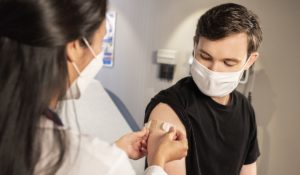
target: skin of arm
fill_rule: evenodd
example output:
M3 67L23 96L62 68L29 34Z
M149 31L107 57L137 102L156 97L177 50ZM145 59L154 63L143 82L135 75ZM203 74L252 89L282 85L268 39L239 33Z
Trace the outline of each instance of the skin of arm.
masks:
M254 163L247 165L243 165L242 169L241 170L240 175L257 175L257 166L255 161Z
M186 135L186 131L184 126L177 115L169 105L163 103L159 103L152 111L150 115L149 120L158 120L170 123L174 126L174 128L180 131L185 135ZM168 175L186 175L185 157L183 159L170 162L165 165L165 171L166 171ZM164 131L159 129L152 129L151 128L150 133L148 140L148 148L149 146L150 148L153 143L157 142L159 137L164 134Z

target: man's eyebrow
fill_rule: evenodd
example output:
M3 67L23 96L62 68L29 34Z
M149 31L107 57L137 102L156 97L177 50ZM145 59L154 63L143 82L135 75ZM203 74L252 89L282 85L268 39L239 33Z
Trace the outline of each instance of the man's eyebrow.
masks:
M237 63L241 61L237 58L231 57L233 58L222 58L223 60L230 61ZM213 58L213 56L209 54L209 53L202 49L199 49L200 52L205 54L209 56L211 58Z
M223 60L227 61L231 61L236 63L240 62L240 60L236 58L223 58Z

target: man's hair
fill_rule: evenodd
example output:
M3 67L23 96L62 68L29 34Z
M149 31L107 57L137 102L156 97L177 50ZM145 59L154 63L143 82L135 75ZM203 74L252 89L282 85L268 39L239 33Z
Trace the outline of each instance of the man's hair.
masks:
M248 37L248 48L247 52L250 54L258 50L259 46L262 41L262 32L261 28L259 24L258 17L254 13L243 6L237 4L231 3L227 3L214 7L209 10L203 15L202 15L198 21L196 32L194 38L194 44L198 43L200 37L204 37L210 40L217 40L228 36L232 34L242 33L246 33Z

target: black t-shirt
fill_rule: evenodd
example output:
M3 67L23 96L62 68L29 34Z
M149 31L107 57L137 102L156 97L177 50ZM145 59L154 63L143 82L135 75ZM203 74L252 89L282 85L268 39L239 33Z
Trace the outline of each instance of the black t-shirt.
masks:
M250 164L256 161L260 154L258 146L256 124L254 110L245 97L237 91L230 93L230 103L226 106L220 104L214 101L209 97L203 94L198 88L191 77L185 77L173 86L167 89L162 91L153 98L146 108L145 124L148 120L151 112L157 104L162 103L168 104L176 113L185 127L187 134L189 145L188 155L186 159L186 169L187 175L239 175L241 168L244 164Z

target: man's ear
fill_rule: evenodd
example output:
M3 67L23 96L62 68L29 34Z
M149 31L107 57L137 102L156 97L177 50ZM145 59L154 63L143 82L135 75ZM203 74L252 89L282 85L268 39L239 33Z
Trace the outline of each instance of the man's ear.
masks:
M84 52L84 48L81 45L80 40L76 40L72 41L68 43L67 42L66 49L67 61L70 62L75 62L75 64L78 60L78 59L82 57Z
M258 52L255 52L251 53L251 54L249 58L249 60L245 68L247 70L248 69L255 63L259 56L259 53Z
M193 39L193 43L194 49L196 45L197 47L198 41L199 43L199 38L197 42L197 40L196 36L194 36Z
M193 39L193 56L195 56L194 53L195 55L195 50L199 41L199 40L198 38L198 42L196 36L194 36Z

